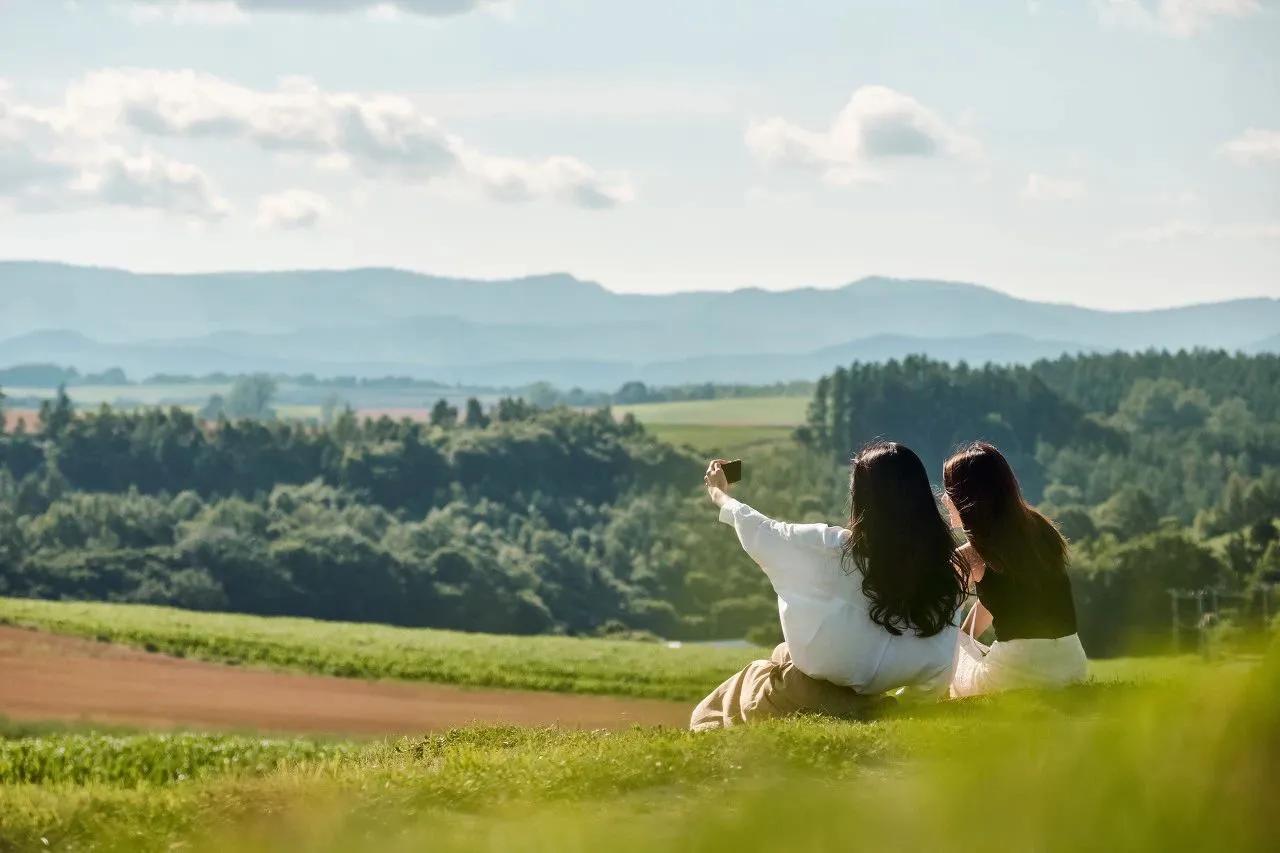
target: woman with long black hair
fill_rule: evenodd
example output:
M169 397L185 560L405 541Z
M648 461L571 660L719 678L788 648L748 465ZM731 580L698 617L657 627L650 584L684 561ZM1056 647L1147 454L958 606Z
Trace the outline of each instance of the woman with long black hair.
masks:
M768 660L757 660L721 684L694 711L690 726L695 730L714 729L793 712L814 711L840 715L860 714L886 692L935 698L946 694L957 641L955 615L967 592L966 568L940 513L923 464L911 449L893 442L874 442L855 456L851 463L850 516L847 528L816 524L794 524L772 520L732 497L719 459L709 464L704 481L710 498L720 509L720 521L733 526L745 551L764 570L777 594L784 641Z
M1014 472L1005 457L991 444L979 441L954 454L943 466L944 491L953 522L964 530L968 542L958 550L980 599L968 616L950 692L955 697L1026 687L1054 687L1082 681L1087 677L1087 660L1076 631L1076 614L1067 570L1069 546L1054 524L1025 500ZM992 627L997 639L988 650L973 640Z

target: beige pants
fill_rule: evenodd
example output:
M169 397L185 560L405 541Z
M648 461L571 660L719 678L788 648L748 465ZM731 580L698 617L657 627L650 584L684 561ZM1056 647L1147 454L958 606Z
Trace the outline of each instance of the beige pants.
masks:
M756 660L721 684L696 707L691 717L690 728L695 732L747 724L769 718L805 712L820 713L834 716L864 718L887 701L884 697L861 695L849 688L810 677L795 667L786 644L777 645L769 660Z

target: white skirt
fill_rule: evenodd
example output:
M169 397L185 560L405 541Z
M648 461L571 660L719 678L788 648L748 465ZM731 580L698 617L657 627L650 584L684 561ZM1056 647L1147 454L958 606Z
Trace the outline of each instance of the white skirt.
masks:
M966 632L960 631L949 694L953 698L981 695L1008 690L1034 688L1057 688L1084 681L1087 676L1087 659L1077 634L1055 639L1019 639L1003 642L997 641L988 647L977 641Z

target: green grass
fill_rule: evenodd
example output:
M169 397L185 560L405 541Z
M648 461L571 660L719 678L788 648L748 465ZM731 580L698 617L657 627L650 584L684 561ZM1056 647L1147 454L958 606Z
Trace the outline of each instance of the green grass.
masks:
M613 410L618 418L630 412L661 440L679 446L688 447L707 456L749 457L763 450L791 444L794 428L803 423L809 401L808 397L757 397L614 406Z
M351 677L403 679L482 687L496 687L687 700L698 700L730 673L764 652L758 649L729 649L690 645L674 648L658 644L545 636L517 637L298 619L202 613L152 606L61 602L0 598L0 622L103 640L194 658Z
M646 425L647 430L663 441L677 446L688 447L701 454L710 457L747 458L764 450L792 443L793 428L784 426L730 426L667 424Z
M738 426L755 426L794 427L803 424L810 397L744 397L709 400L685 401L613 406L613 412L620 417L630 412L642 423L647 425Z
M164 784L228 774L262 776L290 765L327 763L346 757L357 749L352 745L301 739L272 739L244 736L181 733L112 735L94 732L0 739L0 777L6 784L71 785L101 784L128 787Z
M769 654L763 647L723 648L689 643L674 649L665 644L545 636L519 637L289 618L195 612L154 606L0 598L0 622L212 661L349 677L422 681L460 685L695 701L748 661ZM1152 680L1196 668L1195 658L1136 658L1091 662L1092 674L1097 681Z
M1280 785L1274 769L1280 751L1280 656L1259 667L1224 667L1165 661L1166 682L1141 686L1106 685L900 709L881 720L859 723L820 718L790 719L708 735L650 728L611 733L497 727L361 744L313 745L236 763L219 758L254 746L243 738L212 736L139 740L122 772L78 770L112 759L118 736L50 734L23 749L50 756L80 737L77 748L36 782L0 784L0 850L55 849L396 851L425 850L627 851L657 849L734 852L758 849L1031 850L1274 850L1280 836L1273 812ZM149 761L169 767L166 746L181 743L188 772L149 772Z

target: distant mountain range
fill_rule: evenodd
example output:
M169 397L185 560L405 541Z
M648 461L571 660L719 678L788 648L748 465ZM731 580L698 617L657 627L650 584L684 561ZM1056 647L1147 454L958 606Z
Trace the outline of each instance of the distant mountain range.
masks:
M1251 351L1280 351L1280 300L1257 298L1158 310L1111 312L1023 300L974 284L870 277L836 289L758 290L651 295L619 294L563 273L497 281L443 278L390 269L177 275L155 275L36 262L0 262L0 365L47 361L89 372L119 366L136 379L156 373L275 372L370 376L396 374L454 382L511 385L544 380L560 385L607 390L633 378L660 385L702 381L763 382L817 377L836 364L921 353L952 361L1016 363L1069 352L1204 347Z

